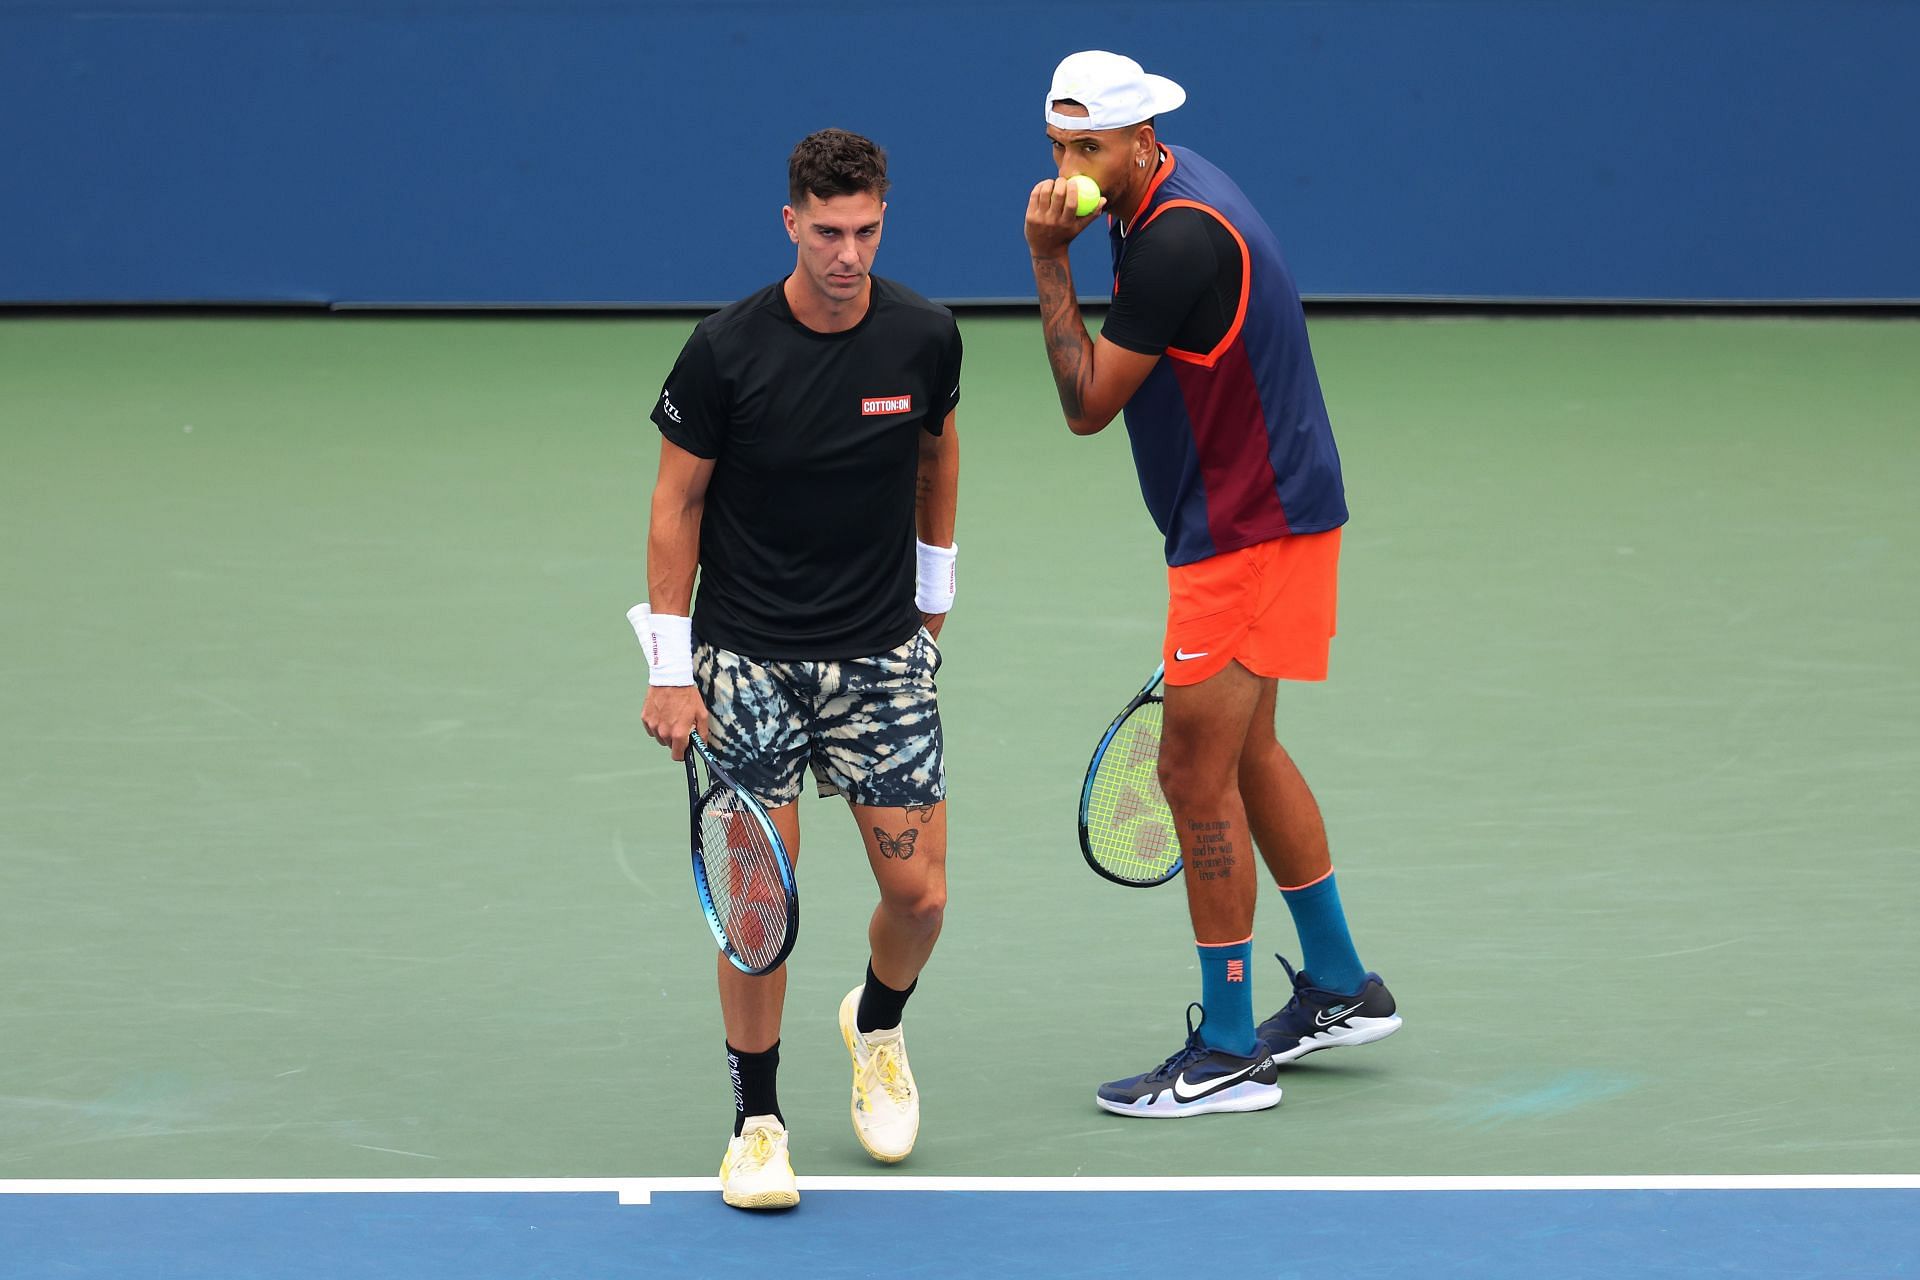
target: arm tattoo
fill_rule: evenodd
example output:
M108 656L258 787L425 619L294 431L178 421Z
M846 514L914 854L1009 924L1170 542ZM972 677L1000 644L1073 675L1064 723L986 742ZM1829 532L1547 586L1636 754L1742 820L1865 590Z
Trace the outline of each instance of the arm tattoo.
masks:
M1190 868L1200 879L1209 881L1229 878L1236 863L1232 843L1228 835L1229 822L1219 821L1189 823L1190 849L1186 859Z
M1089 377L1093 351L1073 290L1070 266L1067 262L1050 258L1035 258L1033 262L1048 355L1062 407L1069 418L1080 418L1084 412L1084 389Z

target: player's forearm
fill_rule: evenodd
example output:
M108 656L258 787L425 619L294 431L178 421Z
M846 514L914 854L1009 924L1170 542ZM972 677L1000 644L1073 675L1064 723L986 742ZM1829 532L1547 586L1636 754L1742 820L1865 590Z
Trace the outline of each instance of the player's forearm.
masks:
M1065 252L1034 256L1032 260L1049 363L1068 427L1076 434L1091 434L1103 428L1111 417L1097 421L1089 417L1086 408L1094 374L1094 349L1075 296L1070 261Z
M957 485L959 468L957 432L954 420L950 415L940 436L924 436L921 444L916 482L916 533L919 540L931 546L948 547L954 544L957 513Z
M650 605L654 613L689 616L698 560L700 531L704 500L655 491L649 528L647 573Z

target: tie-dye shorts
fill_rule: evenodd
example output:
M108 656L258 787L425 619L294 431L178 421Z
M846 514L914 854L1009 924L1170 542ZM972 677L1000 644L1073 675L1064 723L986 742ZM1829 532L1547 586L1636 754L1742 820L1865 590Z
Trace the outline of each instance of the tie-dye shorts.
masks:
M803 791L805 771L811 766L821 796L844 795L860 806L913 807L938 803L945 795L942 733L934 678L941 660L937 645L923 627L899 647L872 657L842 660L756 660L697 640L694 652L695 680L710 713L707 744L739 784L771 808L795 802Z

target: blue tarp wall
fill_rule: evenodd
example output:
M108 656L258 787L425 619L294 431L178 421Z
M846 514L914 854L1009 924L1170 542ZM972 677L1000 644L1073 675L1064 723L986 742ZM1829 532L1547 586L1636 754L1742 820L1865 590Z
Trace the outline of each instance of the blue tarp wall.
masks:
M868 132L890 149L895 184L880 269L942 300L1031 298L1020 220L1027 190L1050 166L1040 110L1050 66L1076 47L1119 49L1189 87L1189 105L1161 120L1164 137L1195 147L1234 173L1281 234L1304 292L1315 297L1603 300L1920 300L1920 4L1861 0L1308 0L1157 3L704 0L0 0L0 301L592 305L713 303L748 292L792 265L778 217L791 143L825 124ZM1083 293L1107 285L1099 236L1086 236L1078 260Z

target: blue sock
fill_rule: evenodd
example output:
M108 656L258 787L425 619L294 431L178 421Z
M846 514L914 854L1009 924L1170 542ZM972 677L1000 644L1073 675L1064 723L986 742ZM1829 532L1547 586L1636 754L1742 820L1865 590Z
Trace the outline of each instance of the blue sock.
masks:
M1365 980L1366 973L1352 942L1332 871L1309 886L1281 891L1294 920L1302 950L1301 969L1309 974L1313 986L1338 993L1357 992Z
M1202 1041L1212 1048L1243 1056L1251 1056L1257 1043L1252 1013L1251 987L1247 973L1252 948L1250 938L1240 942L1220 945L1196 944L1202 973L1202 1004L1206 1014L1199 1031Z

